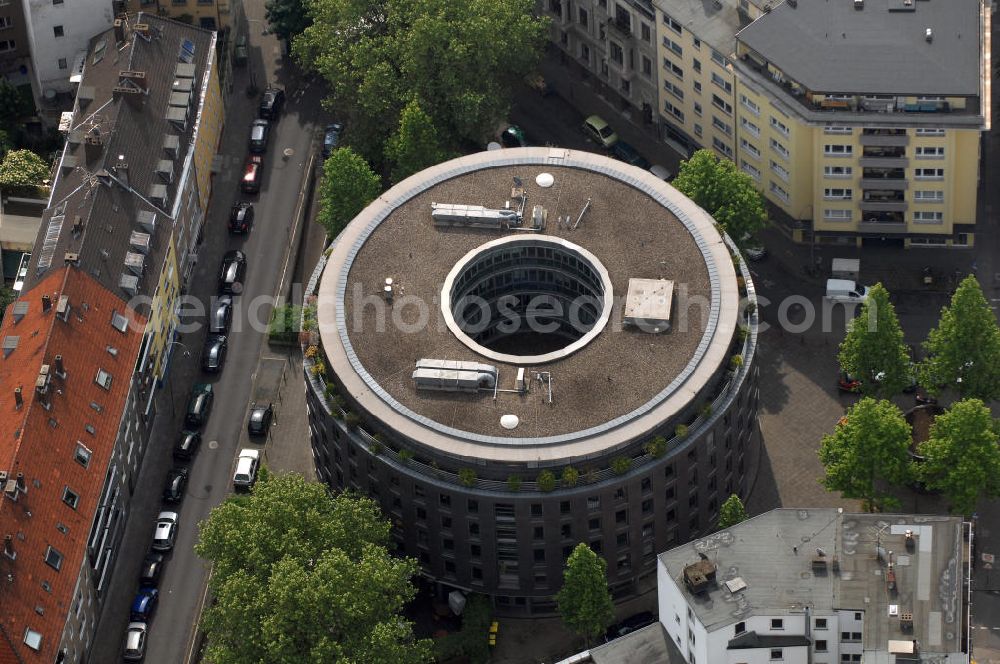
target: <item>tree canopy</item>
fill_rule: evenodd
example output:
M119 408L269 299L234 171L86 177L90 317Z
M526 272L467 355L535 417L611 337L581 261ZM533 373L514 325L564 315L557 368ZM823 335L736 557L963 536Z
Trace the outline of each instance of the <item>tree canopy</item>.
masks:
M216 664L283 664L380 661L407 664L430 660L430 644L413 638L411 626L399 613L416 594L410 578L418 571L414 560L392 557L386 549L390 529L373 501L344 493L332 498L322 484L308 482L299 475L268 476L264 473L249 496L232 498L214 509L201 526L196 552L214 564L210 586L216 601L205 610L201 625L208 635L207 661Z
M917 467L920 478L929 489L942 491L954 512L971 516L979 499L1000 496L1000 450L995 422L988 407L980 399L967 399L954 403L948 411L937 416L931 426L929 438L919 445L919 453L925 459Z
M930 393L937 394L944 388L953 388L964 397L973 397L988 401L1000 398L1000 329L976 278L971 274L961 282L953 296L950 305L942 309L938 326L931 331L925 345L927 356L921 367L922 384Z
M381 192L381 181L364 159L350 148L344 147L333 151L323 164L323 175L318 190L319 211L316 218L325 227L329 238L334 237Z
M720 159L712 150L700 149L690 158L682 162L677 177L672 181L673 186L690 198L712 216L738 246L768 223L764 200L751 177L728 159Z
M824 437L818 454L826 472L823 483L828 490L839 491L847 498L862 500L866 508L872 511L893 506L898 502L886 491L889 484L899 485L908 481L911 475L909 448L911 441L911 429L898 408L890 402L864 397L853 406L838 424L834 432Z
M589 640L601 636L614 619L614 609L606 578L606 561L598 555L585 543L579 543L572 552L567 560L563 576L563 585L556 597L559 611L563 621L569 629Z
M534 0L421 0L417 2L395 0L373 3L350 0L312 0L309 5L313 23L293 40L293 52L302 64L325 78L331 91L324 103L351 123L351 143L374 164L382 161L386 139L398 126L402 110L414 99L434 121L443 144L457 146L464 142L482 144L508 112L513 86L536 67L548 38L548 20L536 16Z
M24 186L41 185L50 175L49 165L39 156L30 150L23 149L8 151L0 164L0 186Z
M749 517L742 501L737 494L732 494L722 505L720 509L718 523L719 529L725 529L744 521Z
M265 4L265 16L272 32L282 40L289 41L294 37L302 33L312 22L309 12L303 0L267 0Z
M911 364L904 341L903 333L887 290L879 283L871 288L867 301L862 305L861 315L850 321L847 334L840 347L839 360L842 370L859 380L862 394L883 398L887 398L899 393L912 382Z
M409 176L430 166L447 160L451 155L443 146L438 132L431 117L423 111L418 101L414 99L404 108L400 117L398 130L388 140L386 146L386 156L392 165L391 170L393 183L397 183Z

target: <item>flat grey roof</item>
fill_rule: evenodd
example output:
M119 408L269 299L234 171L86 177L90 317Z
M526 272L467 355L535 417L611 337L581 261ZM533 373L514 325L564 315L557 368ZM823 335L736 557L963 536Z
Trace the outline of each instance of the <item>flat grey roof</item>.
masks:
M903 0L865 0L863 9L855 10L853 0L798 0L795 7L784 1L739 32L737 38L802 85L815 92L875 94L976 96L980 94L981 58L981 0L914 0L911 11L897 11ZM924 34L929 27L934 37L928 43Z
M815 616L829 615L838 610L864 611L864 650L886 651L889 640L919 640L923 652L943 654L961 652L964 561L963 523L961 517L842 513L837 509L776 509L730 528L660 554L659 559L673 583L677 585L702 624L710 632L753 615L776 615L802 613L807 606ZM692 595L683 584L683 568L700 560L701 553L717 565L717 579L704 594ZM887 590L885 564L876 557L876 547L892 552L898 591ZM913 631L902 632L899 617L889 617L889 605L896 605L899 612L913 614ZM724 582L737 578L744 580L747 589L731 593ZM827 563L826 572L813 570L813 562L820 548ZM907 528L916 534L914 547L908 550L904 542Z
M680 23L685 28L704 42L728 56L735 52L736 35L749 21L745 14L738 10L738 0L722 0L717 4L711 0L659 0L655 3L664 13ZM670 36L670 28L662 24L657 28L665 35ZM710 58L710 53L704 53L703 61Z
M596 664L680 664L685 661L659 621L653 624L607 643L589 650L590 661Z

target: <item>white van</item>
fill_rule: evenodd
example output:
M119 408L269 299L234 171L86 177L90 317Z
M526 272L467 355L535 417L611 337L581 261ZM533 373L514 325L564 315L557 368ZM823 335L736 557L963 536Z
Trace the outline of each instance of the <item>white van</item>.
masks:
M826 286L826 298L833 301L863 303L867 300L869 288L859 284L852 280L842 279L828 279Z

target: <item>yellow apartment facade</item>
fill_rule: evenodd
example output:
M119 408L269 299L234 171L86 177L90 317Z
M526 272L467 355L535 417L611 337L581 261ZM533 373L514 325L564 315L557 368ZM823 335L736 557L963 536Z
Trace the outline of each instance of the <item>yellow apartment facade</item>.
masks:
M774 222L798 242L846 245L873 243L898 246L968 247L974 244L981 134L990 124L989 38L989 15L982 0L845 0L836 3L796 0L763 4L740 0L686 2L679 0L582 0L560 14L563 23L554 28L554 39L579 69L589 63L580 54L585 43L571 24L585 9L612 16L628 12L641 17L652 7L660 137L684 154L703 147L732 160L753 177L772 206ZM604 69L600 61L586 74L600 82L602 95L617 91L624 109L643 108L636 95L624 96L615 68ZM606 52L641 48L640 40L608 32Z

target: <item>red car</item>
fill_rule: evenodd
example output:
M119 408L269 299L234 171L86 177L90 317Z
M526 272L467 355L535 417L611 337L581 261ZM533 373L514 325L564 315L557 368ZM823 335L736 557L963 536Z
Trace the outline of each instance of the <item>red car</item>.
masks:
M260 189L263 172L263 159L262 155L256 154L252 154L247 157L241 182L241 190L245 193L258 193Z
M861 381L851 376L848 373L841 371L838 377L838 389L841 391L854 393L859 391L861 386Z

